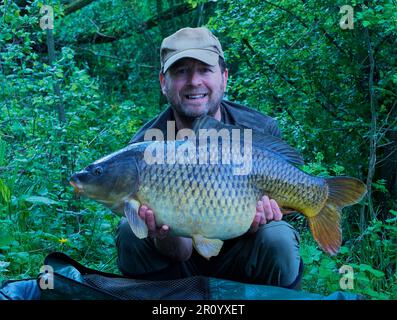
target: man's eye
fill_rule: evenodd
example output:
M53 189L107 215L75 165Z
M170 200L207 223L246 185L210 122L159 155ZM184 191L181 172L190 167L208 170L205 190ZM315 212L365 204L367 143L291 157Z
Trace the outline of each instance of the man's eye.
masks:
M181 69L177 69L176 72L178 74L185 74L187 71L187 69L183 69L185 68Z

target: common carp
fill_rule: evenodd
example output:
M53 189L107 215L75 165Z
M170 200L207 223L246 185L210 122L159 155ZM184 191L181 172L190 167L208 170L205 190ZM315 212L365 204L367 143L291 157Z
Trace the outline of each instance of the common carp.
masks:
M170 234L175 236L192 237L194 249L207 259L218 254L225 240L237 237L247 232L254 218L257 200L264 194L276 200L280 207L302 213L307 217L312 234L321 248L330 255L337 254L341 244L340 216L342 208L359 202L366 193L366 186L360 180L350 177L333 177L327 178L312 176L299 169L296 165L304 162L298 153L281 139L252 131L251 141L240 136L229 149L233 151L230 161L221 161L226 159L224 146L220 143L208 143L207 139L164 141L148 141L132 144L96 161L71 177L70 182L78 193L97 201L120 213L124 213L135 235L140 238L146 238L149 233L144 222L137 214L139 206L144 204L153 209L157 225L170 225ZM226 130L230 131L238 127L225 125L210 117L201 117L195 123L193 133L198 133L201 129ZM250 155L252 162L249 172L237 175L235 170L242 167L236 160L236 151ZM164 161L148 161L148 155L154 150L163 152ZM249 149L242 148L247 142L252 142ZM204 157L206 161L197 161ZM214 158L214 154L222 156Z

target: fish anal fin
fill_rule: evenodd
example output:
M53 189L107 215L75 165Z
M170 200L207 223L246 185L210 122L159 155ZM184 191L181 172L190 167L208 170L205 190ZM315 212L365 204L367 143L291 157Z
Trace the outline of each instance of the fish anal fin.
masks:
M139 202L133 199L129 199L131 200L125 201L124 212L124 213L131 228L135 235L140 239L146 238L148 235L148 230L146 225L144 221L139 217L138 212L140 204Z
M219 253L223 245L223 241L218 239L209 239L204 237L200 235L193 235L192 237L193 241L193 245L196 250L200 255L209 260L212 256L217 256Z

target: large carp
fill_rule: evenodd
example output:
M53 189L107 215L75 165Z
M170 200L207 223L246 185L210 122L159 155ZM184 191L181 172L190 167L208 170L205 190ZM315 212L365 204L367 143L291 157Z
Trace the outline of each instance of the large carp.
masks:
M70 182L78 193L95 200L118 212L124 212L135 235L140 238L146 238L149 233L144 222L137 214L140 205L145 204L153 210L158 225L169 224L171 235L187 237L191 237L196 250L207 259L218 254L224 241L246 233L253 220L256 210L256 203L263 194L275 199L280 207L301 212L308 218L310 229L315 239L324 251L332 255L337 253L341 244L340 214L343 207L357 203L366 194L366 187L360 180L349 177L334 177L326 178L312 176L297 168L295 164L303 164L302 158L296 151L280 139L253 131L251 141L240 135L236 146L235 138L228 151L233 151L229 163L225 162L227 150L222 143L209 143L208 139L166 141L147 141L130 145L95 162L72 176ZM219 133L221 129L231 130L237 127L225 125L209 117L202 117L196 121L194 127L195 133L211 128ZM235 174L242 164L236 161L236 153L241 152L250 156L251 163L250 170L244 174ZM163 152L164 157L163 161L154 161L148 157L155 150L158 156L159 150ZM205 161L193 161L204 156ZM245 150L246 145L252 141L250 148Z

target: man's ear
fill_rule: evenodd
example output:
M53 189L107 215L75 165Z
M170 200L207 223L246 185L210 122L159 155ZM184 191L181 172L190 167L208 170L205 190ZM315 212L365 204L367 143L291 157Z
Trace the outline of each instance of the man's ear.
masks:
M161 73L163 72L161 70L159 74L159 79L162 92L165 95L166 94L165 89L165 74Z
M222 76L223 76L224 84L224 91L226 91L228 76L228 70L229 69L225 68L224 72Z

